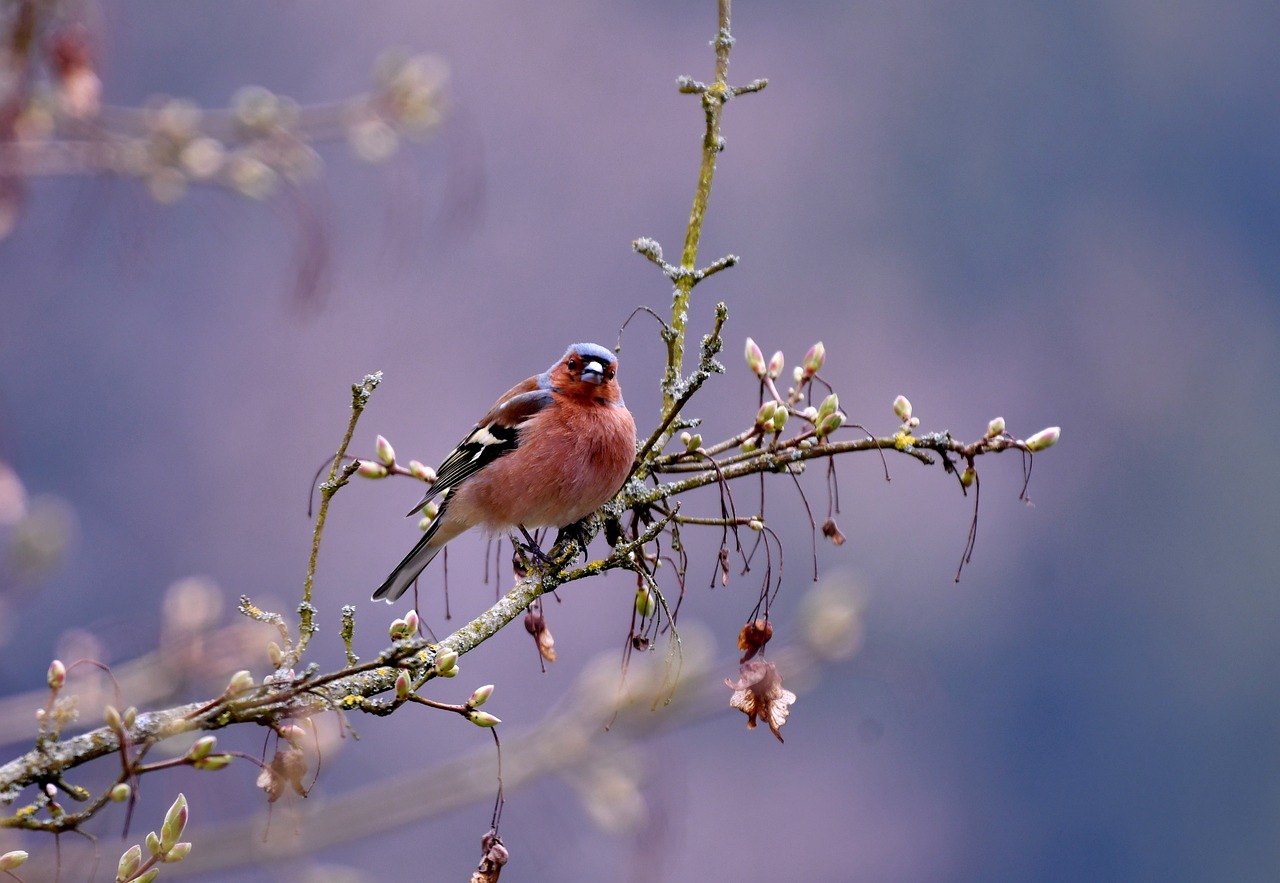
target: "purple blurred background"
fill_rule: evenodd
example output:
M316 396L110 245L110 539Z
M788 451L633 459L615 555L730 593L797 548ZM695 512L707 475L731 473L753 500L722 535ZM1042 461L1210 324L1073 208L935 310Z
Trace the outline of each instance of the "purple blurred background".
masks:
M1026 507L1015 456L985 459L977 552L958 586L952 582L972 511L951 477L898 456L888 485L875 455L839 462L845 547L818 546L822 574L851 573L867 596L862 650L803 691L779 744L728 707L635 748L648 820L625 831L600 831L563 778L510 792L502 827L516 880L1262 881L1280 879L1280 545L1276 541L1280 470L1262 441L1280 433L1280 102L1280 8L1273 3L738 3L731 79L769 78L768 90L730 103L700 263L734 252L742 264L697 288L691 330L703 334L716 299L729 304L725 375L692 404L710 439L738 430L754 413L755 387L738 354L746 335L795 364L815 339L826 342L828 378L854 420L889 433L895 394L909 395L924 426L975 439L996 414L1018 435L1061 424L1063 441L1037 460ZM0 248L0 452L32 494L59 497L74 510L76 538L62 567L37 592L10 599L0 631L0 693L34 690L69 628L97 633L105 660L121 663L156 645L166 587L196 573L220 586L227 620L240 593L287 612L299 599L311 532L304 500L312 472L342 435L351 383L374 369L386 374L356 437L363 454L383 432L402 455L435 464L497 394L583 338L609 345L636 304L667 310L669 286L629 245L651 235L677 256L696 176L702 113L674 77L711 78L714 2L269 4L224 0L218 4L111 4L102 21L104 100L134 106L160 91L217 107L248 82L312 103L364 90L375 58L388 46L437 53L449 61L454 112L437 138L372 168L329 144L322 183L307 190L329 236L327 288L303 304L294 295L301 225L287 198L264 205L206 190L163 208L129 181L37 181L20 224ZM505 739L540 719L597 653L621 655L634 584L616 577L566 588L549 611L561 659L544 674L518 627L470 656L437 695L450 702L491 681ZM357 605L357 652L377 653L391 612L366 598L414 539L409 483L361 483L336 498L318 573L316 660L339 665L338 607ZM488 799L362 842L213 879L298 880L320 867L462 879L476 862ZM487 744L456 720L409 707L388 720L353 719L362 739L330 746L312 801ZM707 624L724 661L706 679L732 678L735 633L754 602L758 571L708 593L718 533L697 548L681 621ZM787 549L777 628L784 638L813 575L808 526L789 480L772 484L766 508ZM643 436L657 413L661 355L652 321L639 316L624 335L621 378ZM249 767L180 780L193 806L190 832L261 808ZM476 536L453 546L449 572L454 618L477 612L495 589L480 585L484 540ZM154 776L133 837L156 825L174 786ZM446 632L433 567L423 614ZM802 479L816 510L826 510L820 469ZM256 754L261 733L224 737ZM96 829L113 856L117 818ZM297 825L283 804L271 824Z

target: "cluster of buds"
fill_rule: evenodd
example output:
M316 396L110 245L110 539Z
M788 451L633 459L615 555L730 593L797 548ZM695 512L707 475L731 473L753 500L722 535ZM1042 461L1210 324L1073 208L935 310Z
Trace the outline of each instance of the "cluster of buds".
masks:
M448 678L454 677L458 672L458 662L459 654L454 650L446 648L437 652L432 668L438 676Z
M840 409L838 395L832 392L825 398L811 418L815 426L815 432L819 439L826 437L842 426L845 420L845 415Z
M410 609L403 618L394 619L389 628L389 637L394 641L410 638L419 630L419 618L416 610Z
M702 446L703 440L701 434L695 433L692 434L687 431L682 431L679 437L680 442L685 446L686 452L691 453L696 453Z
M474 724L481 727L492 727L501 723L500 719L490 713L477 710L480 706L487 702L494 690L494 685L488 684L477 688L470 696L465 706L465 717Z
M141 847L135 844L123 853L118 863L116 880L120 883L151 883L159 873L158 863L172 863L182 861L191 851L192 843L179 841L188 819L188 808L185 796L180 793L166 814L160 833L149 832L145 841L150 857L144 860Z
M218 754L212 753L217 743L216 737L212 735L207 735L197 740L189 750L185 758L196 770L216 770L224 768L232 762L233 755L224 753Z
M348 143L357 156L368 162L383 162L395 154L399 148L400 132L421 136L435 131L443 121L446 110L443 89L448 77L448 66L441 58L429 55L406 56L396 53L390 53L380 58L375 71L376 91L369 101L349 106L345 121Z
M786 404L769 399L760 407L755 420L755 427L758 432L772 432L777 433L782 431L789 417L789 410Z
M920 422L919 418L913 417L911 401L902 395L898 395L893 402L893 410L895 414L901 422L903 430L909 430L918 426Z

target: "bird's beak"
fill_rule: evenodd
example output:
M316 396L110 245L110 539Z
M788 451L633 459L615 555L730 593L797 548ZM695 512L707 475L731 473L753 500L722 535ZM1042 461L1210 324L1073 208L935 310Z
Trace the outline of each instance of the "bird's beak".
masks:
M581 380L588 381L598 384L604 382L604 369L600 362L592 360L583 367Z

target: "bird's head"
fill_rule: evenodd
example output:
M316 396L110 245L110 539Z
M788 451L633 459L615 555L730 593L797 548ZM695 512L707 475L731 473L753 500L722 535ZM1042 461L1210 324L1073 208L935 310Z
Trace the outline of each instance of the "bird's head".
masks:
M567 394L581 396L610 403L621 403L622 397L617 380L617 359L613 352L599 345L591 343L578 343L570 346L562 358L549 372L552 386Z

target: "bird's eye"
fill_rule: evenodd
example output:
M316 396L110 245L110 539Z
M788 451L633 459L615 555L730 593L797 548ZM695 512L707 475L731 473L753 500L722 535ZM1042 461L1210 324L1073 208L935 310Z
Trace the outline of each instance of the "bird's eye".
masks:
M609 368L606 372L606 379L610 380L614 379L615 375L615 369Z
M578 367L577 359L570 358L568 361L567 366L570 371L576 371Z

